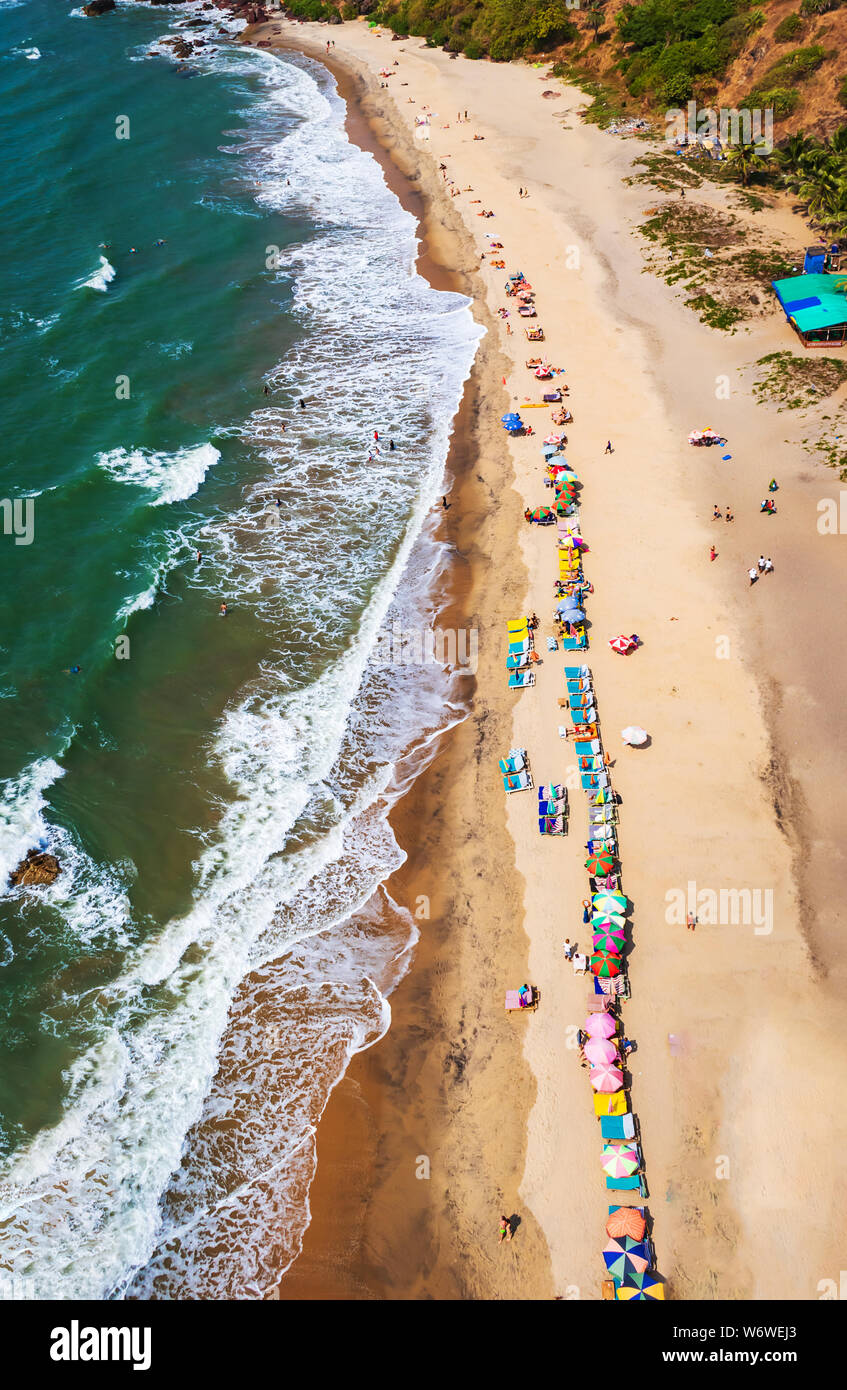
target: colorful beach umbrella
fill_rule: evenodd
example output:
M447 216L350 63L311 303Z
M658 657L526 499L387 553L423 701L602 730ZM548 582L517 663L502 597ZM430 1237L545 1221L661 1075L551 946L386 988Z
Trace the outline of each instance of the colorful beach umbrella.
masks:
M555 510L558 515L562 516L567 515L573 504L573 499L566 496L560 496L556 499L555 506Z
M610 788L601 789L593 796L589 800L589 805L596 806L613 803L614 799L614 794Z
M640 1164L637 1150L631 1145L610 1143L603 1146L601 1161L602 1168L610 1177L619 1178L632 1176L638 1171Z
M592 876L599 874L608 874L613 868L616 861L613 855L605 851L602 851L591 854L585 862L585 867ZM601 804L596 801L592 804Z
M626 918L618 912L609 912L594 912L591 916L591 931L612 931L619 930L626 926Z
M624 635L621 635L609 640L609 644L612 649L619 654L627 654L635 649L635 644L630 637Z
M621 967L617 958L608 953L600 951L595 953L590 957L589 966L591 973L596 976L610 978L620 974Z
M608 1063L603 1063L590 1070L589 1077L592 1086L595 1092L612 1093L620 1091L623 1086L623 1076L620 1069Z
M640 1242L646 1231L646 1220L639 1208L623 1206L611 1212L606 1223L606 1233L611 1237L628 1237Z
M586 1057L592 1064L597 1065L604 1062L613 1063L617 1057L617 1048L612 1041L602 1038L590 1038L584 1046L584 1053ZM619 1176L623 1174L615 1174Z
M583 1026L585 1031L591 1039L598 1038L607 1039L613 1036L617 1028L617 1024L615 1018L607 1012L603 1011L589 1014Z
M604 1248L602 1253L607 1268L614 1277L622 1281L628 1275L643 1275L650 1270L650 1254L647 1245L624 1237L619 1240L610 1240Z
M554 516L551 508L541 506L534 509L530 514L530 519L534 521L543 521L551 519Z
M619 1301L664 1301L664 1286L653 1273L642 1274L628 1274L617 1288L616 1296Z
M621 956L625 942L623 936L615 936L606 932L594 932L592 939L592 945L595 952L603 951L616 956Z
M624 742L631 746L641 746L648 741L649 735L644 729L639 726L628 726L621 731L621 736Z
M605 908L614 913L625 913L628 902L626 896L620 893L613 893L603 890L592 895L592 906L594 910Z

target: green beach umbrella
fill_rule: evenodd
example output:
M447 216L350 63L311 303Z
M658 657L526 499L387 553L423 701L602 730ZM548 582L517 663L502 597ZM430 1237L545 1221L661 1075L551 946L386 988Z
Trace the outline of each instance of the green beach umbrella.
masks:
M556 500L555 507L556 513L560 515L566 515L569 509L573 504L573 500L563 496L561 496Z
M606 851L601 851L591 854L585 862L585 867L591 875L602 874L607 874L611 872L616 861L612 855Z
M593 975L604 978L610 978L620 974L621 967L617 958L606 952L598 951L590 956L589 967Z
M538 522L547 520L553 516L553 512L551 508L545 507L538 507L530 512L530 520Z

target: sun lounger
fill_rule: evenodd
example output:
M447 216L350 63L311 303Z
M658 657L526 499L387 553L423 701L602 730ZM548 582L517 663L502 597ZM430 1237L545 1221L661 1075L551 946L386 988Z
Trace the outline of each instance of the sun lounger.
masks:
M578 755L599 754L601 751L600 741L596 739L578 741L575 745L575 751Z
M576 693L569 693L568 698L568 703L571 710L580 712L593 706L594 698L593 691L581 691Z
M529 994L528 998L524 990L511 990L505 992L505 1007L507 1011L526 1011L536 1009L538 1001L536 987L527 987Z
M532 788L533 782L530 773L526 771L522 771L517 773L507 774L503 777L504 788L506 792L513 792Z
M571 679L585 677L590 677L590 668L585 664L580 666L565 666L564 670L566 678Z
M601 1138L611 1140L623 1140L635 1138L635 1117L631 1112L621 1116L600 1116Z
M595 826L615 823L617 813L615 806L611 806L593 807L589 809L589 826Z
M645 1180L642 1175L633 1175L635 1176L618 1178L606 1177L606 1188L610 1190L627 1191L637 1191L641 1196L646 1198L648 1194Z
M510 689L519 688L524 688L535 684L535 675L533 671L518 672L514 671L510 673L508 680L508 686Z
M531 659L529 651L507 655L506 662L507 670L516 670L530 666Z
M512 749L507 758L499 760L499 768L502 773L512 773L522 771L526 766L526 759L525 750L519 749Z
M556 816L539 816L539 833L544 834L565 835L566 831L564 818L560 815Z
M573 956L572 961L573 970L576 975L583 975L587 972L588 966L588 957L584 954L577 953Z
M623 1089L613 1094L603 1093L595 1093L594 1100L595 1115L601 1117L605 1115L621 1115L627 1112L628 1106L627 1095Z
M587 649L588 644L585 634L584 629L580 629L578 637L562 637L562 649L574 651Z
M528 636L522 639L518 639L510 640L508 644L508 653L511 655L523 652L531 651L533 646L532 639Z
M585 739L586 738L596 738L599 732L598 726L595 722L594 724L580 724L566 730L565 736L569 738Z
M528 632L528 619L525 617L514 620L508 620L507 625L508 632Z
M566 687L569 695L575 695L589 693L593 692L592 681L590 677L585 676L574 678L567 678L566 683Z

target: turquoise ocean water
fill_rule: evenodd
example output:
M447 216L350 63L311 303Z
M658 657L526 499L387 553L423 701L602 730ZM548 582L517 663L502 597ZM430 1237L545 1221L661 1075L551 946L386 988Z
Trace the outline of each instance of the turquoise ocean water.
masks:
M237 23L217 12L129 4L95 21L53 0L0 4L0 101L4 179L0 191L0 397L4 419L0 445L0 881L0 1278L34 1296L259 1296L295 1253L307 1218L315 1120L350 1055L385 1031L388 993L415 935L408 913L375 906L374 888L401 859L383 814L399 761L453 716L449 682L440 668L387 668L371 660L379 633L394 622L423 625L445 557L427 521L441 489L449 430L479 337L466 300L433 290L414 272L415 224L387 188L375 160L348 143L333 81L317 63L236 48ZM56 853L63 870L51 888L8 889L8 873L34 847ZM207 46L186 77L156 40L201 14ZM383 436L379 457L367 460L375 427Z

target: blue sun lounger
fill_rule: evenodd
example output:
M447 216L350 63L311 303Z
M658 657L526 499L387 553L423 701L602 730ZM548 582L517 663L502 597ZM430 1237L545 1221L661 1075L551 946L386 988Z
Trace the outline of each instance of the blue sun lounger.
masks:
M623 1140L635 1138L635 1117L631 1112L620 1116L600 1116L601 1137L606 1140Z
M526 652L507 655L506 666L508 670L518 669L529 666L530 662L530 654Z
M535 681L535 674L531 671L513 671L509 673L508 686L510 689L521 688L534 685Z
M525 755L523 750L515 750L505 759L499 759L499 768L502 773L506 774L515 773L524 770L526 763Z
M590 677L590 668L585 664L580 666L565 666L564 671L566 678L571 679L582 677Z
M635 1175L631 1177L618 1178L606 1177L606 1186L608 1190L631 1191L636 1191L643 1197L648 1197L646 1182L642 1175Z

